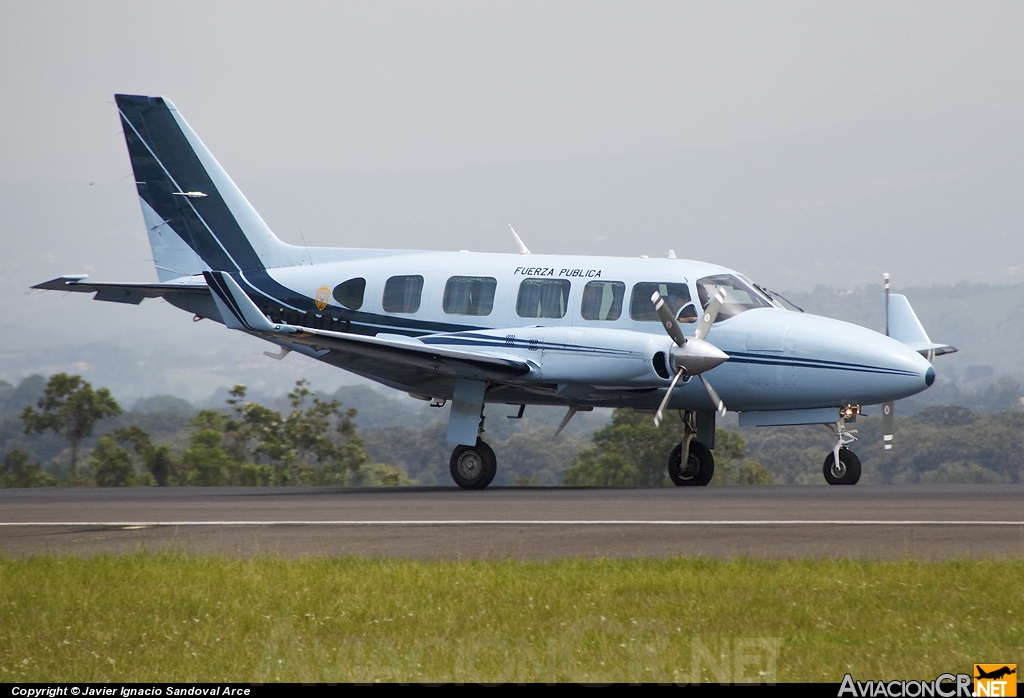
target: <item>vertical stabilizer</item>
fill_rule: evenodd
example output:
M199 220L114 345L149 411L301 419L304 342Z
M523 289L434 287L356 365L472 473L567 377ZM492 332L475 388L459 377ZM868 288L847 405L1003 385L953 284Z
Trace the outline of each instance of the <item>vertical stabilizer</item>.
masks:
M160 281L207 271L249 271L295 264L298 257L293 247L282 242L273 233L169 100L158 96L115 95Z

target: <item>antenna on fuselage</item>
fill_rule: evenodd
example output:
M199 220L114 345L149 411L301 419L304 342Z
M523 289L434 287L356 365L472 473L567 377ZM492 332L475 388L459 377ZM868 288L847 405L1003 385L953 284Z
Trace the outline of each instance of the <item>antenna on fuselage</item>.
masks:
M311 257L310 249L304 238L304 234L302 232L300 227L299 231L305 250L305 255L308 262L311 266L313 263Z
M528 255L532 253L530 251L526 246L511 225L512 224L508 224L512 234L519 249L520 254Z
M889 317L890 284L890 277L889 273L883 273L884 303L884 316L885 332L886 336L890 336Z
M894 434L894 401L889 401L883 404L882 409L883 445L885 450L892 450ZM889 310L890 308L890 277L889 273L883 273L884 303L884 314L885 332L886 336L890 336Z

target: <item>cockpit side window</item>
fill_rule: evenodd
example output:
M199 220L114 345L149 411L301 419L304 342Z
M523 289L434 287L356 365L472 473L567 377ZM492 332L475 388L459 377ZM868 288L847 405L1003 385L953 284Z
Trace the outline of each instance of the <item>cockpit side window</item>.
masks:
M636 321L660 321L651 298L654 292L658 291L665 300L673 313L679 312L691 299L688 285L684 283L673 283L641 282L633 286L630 307L630 318Z
M703 308L707 308L710 299L714 297L720 288L725 294L725 299L720 308L716 322L729 318L751 309L765 307L772 307L769 301L765 299L754 289L744 281L732 275L725 274L701 278L697 282L698 295Z
M693 303L689 303L678 312L677 319L679 323L693 323L697 321L698 315L695 307Z

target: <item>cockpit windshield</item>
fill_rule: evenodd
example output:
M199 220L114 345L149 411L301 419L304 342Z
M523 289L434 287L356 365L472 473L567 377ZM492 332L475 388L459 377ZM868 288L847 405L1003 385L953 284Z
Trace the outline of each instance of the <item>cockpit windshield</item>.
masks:
M752 308L772 307L771 303L746 282L735 276L724 274L702 278L697 281L698 295L702 306L706 309L710 300L721 288L725 293L725 299L720 308L716 322L732 317Z

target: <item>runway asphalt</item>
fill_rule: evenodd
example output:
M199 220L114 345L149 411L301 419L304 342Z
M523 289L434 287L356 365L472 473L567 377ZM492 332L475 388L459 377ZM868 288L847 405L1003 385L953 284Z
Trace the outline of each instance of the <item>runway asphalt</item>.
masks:
M0 491L0 554L16 556L50 552L77 554L169 549L236 555L267 553L289 556L350 554L418 558L517 558L544 559L576 556L625 558L642 556L892 558L1024 557L1024 485L873 486L731 487L645 489L495 488L477 492L453 488L349 489L327 488L71 488Z

